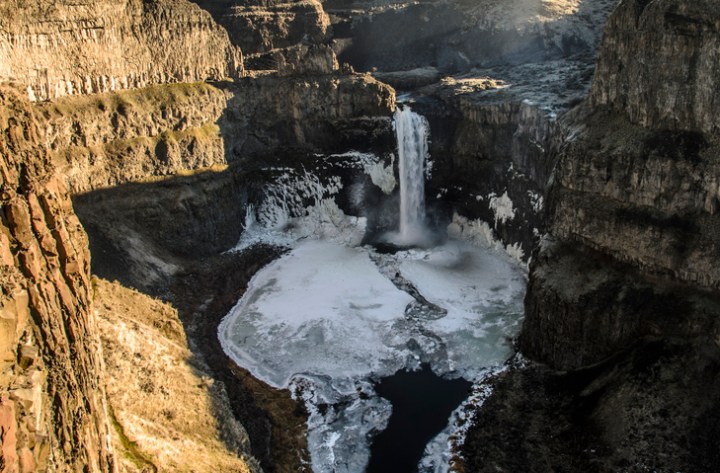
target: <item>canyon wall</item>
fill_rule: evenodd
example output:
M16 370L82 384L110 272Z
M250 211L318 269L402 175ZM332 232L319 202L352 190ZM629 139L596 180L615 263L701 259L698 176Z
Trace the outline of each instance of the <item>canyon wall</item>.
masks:
M462 218L486 222L488 230L499 240L508 251L520 260L529 259L543 225L545 187L554 163L554 154L558 148L557 126L547 113L532 105L513 98L502 101L490 100L486 97L467 95L440 94L441 101L428 104L418 103L416 108L428 118L433 131L430 149L433 165L432 177L429 182L429 201L441 202Z
M0 398L2 443L2 464L10 471L111 471L115 468L112 451L108 441L110 431L106 408L103 361L93 307L87 237L72 209L69 194L42 144L42 136L24 92L4 87L0 91L0 190L2 198L2 211L0 223L0 301L2 328L2 393Z
M428 66L436 67L446 72L466 71L474 67L485 67L498 64L536 62L577 54L593 54L600 37L602 24L614 5L614 0L583 1L573 0L511 0L503 2L488 0L473 2L454 1L436 2L395 2L383 1L361 2L337 0L327 0L323 4L330 15L334 31L333 46L342 62L346 62L361 70L396 71Z
M533 256L525 305L526 314L518 346L527 358L493 381L493 394L479 412L462 448L467 470L482 472L505 471L681 471L702 473L720 468L716 444L720 406L720 299L717 270L719 234L718 204L720 147L716 136L718 105L717 99L719 12L716 3L681 0L622 0L607 23L590 97L586 102L560 118L557 130L561 142L546 201L546 229Z
M185 0L158 0L150 2L128 0L120 2L62 1L49 4L3 1L0 6L0 81L22 83L31 99L40 101L70 95L113 91L169 82L187 82L233 78L242 74L242 59L240 50L230 44L226 31L217 25L207 12Z
M256 56L275 50L291 47L304 42L310 44L322 44L328 38L330 21L320 2L316 0L307 0L288 2L272 1L248 1L224 0L220 1L194 0L197 4L211 13L217 22L227 30L232 43L240 47L245 55Z
M650 128L704 133L711 136L720 133L720 118L717 113L720 102L720 92L714 79L720 67L720 5L711 0L692 2L663 1L623 2L617 12L610 18L597 67L598 72L593 86L591 101L594 105L606 105L626 115L631 122Z
M204 83L158 85L136 90L79 97L66 97L38 106L38 115L44 143L48 146L71 191L75 194L131 182L146 182L177 174L204 169L222 169L229 163L244 160L250 166L256 156L276 153L280 148L292 153L356 148L363 149L387 145L392 138L391 124L388 118L394 105L394 91L368 76L358 75L324 75L307 78L273 75L243 79L220 87Z
M720 12L716 5L699 4L673 0L646 2L624 0L609 20L589 103L564 119L568 137L561 151L549 200L548 219L550 227L531 274L523 346L527 353L560 368L575 367L596 361L634 343L641 335L718 338L720 331L715 300L720 281L716 263L720 258L719 208L720 170L716 159L720 149L714 132L720 103L714 96L718 70L716 42L720 39ZM583 272L583 277L565 280L568 270ZM584 271L577 255L586 255L590 263Z

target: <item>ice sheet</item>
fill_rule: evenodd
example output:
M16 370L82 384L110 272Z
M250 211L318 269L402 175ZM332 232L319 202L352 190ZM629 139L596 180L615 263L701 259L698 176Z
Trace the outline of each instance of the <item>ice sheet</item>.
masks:
M249 205L244 230L235 252L261 242L289 247L290 251L255 274L245 294L219 326L219 338L227 354L256 377L277 388L287 388L308 407L308 444L314 473L355 473L364 471L368 461L372 436L386 427L393 408L373 391L373 381L402 369L412 369L427 362L438 376L463 377L475 383L513 354L509 339L517 334L521 318L526 273L505 252L488 225L454 220L448 234L479 241L480 246L455 239L430 250L413 250L381 255L369 247L358 248L364 234L366 220L345 215L332 198L339 187L338 179L320 180L311 174L286 172L266 193L266 199L255 209ZM458 409L447 428L428 446L420 471L447 471L451 437L456 439L463 411ZM294 198L302 190L303 200Z
M291 252L267 266L255 276L246 294L222 323L219 330L225 349L255 376L276 387L287 387L294 374L313 373L336 377L351 377L368 374L379 369L382 361L393 362L398 355L390 336L395 321L403 318L406 306L412 301L412 297L396 288L389 280L381 275L366 253L360 249L344 247L331 242L318 240L299 243Z
M413 368L427 362L438 375L462 376L471 381L480 380L490 367L498 367L513 353L508 339L518 333L526 274L503 252L453 240L432 250L412 250L390 255L376 253L372 248L351 248L328 240L305 240L295 242L293 250L255 274L245 295L223 321L218 331L223 348L236 362L273 387L288 387L307 404L310 414L308 438L314 472L354 473L363 470L367 464L371 436L385 427L392 408L372 391L372 381L404 368ZM453 431L451 427L430 446L424 464L443 469L449 455L445 438Z

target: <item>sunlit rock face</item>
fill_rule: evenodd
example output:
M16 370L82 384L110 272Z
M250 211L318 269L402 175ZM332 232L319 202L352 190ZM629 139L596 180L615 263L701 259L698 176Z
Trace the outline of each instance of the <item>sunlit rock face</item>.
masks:
M515 0L500 2L482 0L477 2L372 2L368 9L367 3L329 0L323 4L330 13L334 29L334 46L342 62L347 62L361 70L401 71L430 66L438 68L447 74L505 63L519 64L559 58L574 54L592 53L601 35L603 21L614 5L614 0L605 0L592 2L568 1Z
M267 52L293 47L303 42L307 43L322 44L330 37L329 19L320 2L316 0L308 0L293 2L267 1L249 1L241 2L233 0L216 1L194 0L198 5L212 14L216 21L227 30L231 41L242 49L243 53L251 57L258 57Z
M0 401L3 465L8 471L73 470L93 472L112 471L114 462L109 442L110 428L107 418L103 363L93 309L87 236L73 212L69 195L40 140L41 136L30 104L22 91L4 87L0 91L0 200L2 207L0 226L0 331L1 374L0 383L3 395Z
M14 2L1 2L0 44L5 52L0 60L0 79L20 81L26 87L30 99L39 101L63 96L114 91L172 82L189 82L239 77L242 72L242 59L240 50L230 44L227 33L217 25L209 14L185 0L144 2L128 0L121 2L57 2L50 8L26 4L19 6Z

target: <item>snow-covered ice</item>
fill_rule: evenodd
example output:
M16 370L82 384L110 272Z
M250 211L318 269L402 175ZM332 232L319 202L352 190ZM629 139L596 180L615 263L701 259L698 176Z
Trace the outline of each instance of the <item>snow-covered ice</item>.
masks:
M391 255L382 255L367 247L348 247L326 240L304 240L296 243L292 250L257 273L244 296L220 325L219 334L225 350L234 360L257 377L276 387L289 387L310 406L329 405L328 409L310 409L309 438L313 472L357 472L363 470L368 460L370 434L384 429L390 414L390 405L373 393L371 381L390 375L400 369L417 367L420 361L429 363L437 375L479 380L488 367L501 365L513 352L508 340L518 332L526 274L504 254L454 240L431 250L410 250ZM404 285L410 286L428 302L445 310L424 312L412 310L418 303ZM435 443L434 451L447 458L447 453Z
M251 370L254 376L276 387L287 387L294 375L308 373L340 378L351 378L380 371L382 362L398 367L403 365L400 352L393 347L393 323L403 318L405 308L412 300L411 296L395 287L388 279L382 276L365 251L341 246L331 242L317 240L300 242L291 252L270 264L254 277L246 294L220 326L220 335L226 349L239 364Z
M360 247L366 224L365 219L345 215L333 200L342 185L338 179L319 179L311 173L287 170L265 191L265 200L256 208L248 206L244 232L236 252L260 242L286 246L291 250L258 272L252 279L246 292L217 329L224 349L232 359L271 386L290 389L294 396L304 402L308 410L308 443L314 473L355 473L363 471L368 463L372 436L386 427L393 408L373 391L373 382L402 369L414 369L426 362L437 375L480 383L489 372L501 366L513 352L509 340L519 332L526 273L508 254L487 223L471 222L456 215L448 231L451 239L436 248L404 250L394 254L380 254L371 247ZM419 471L447 471L452 437L456 439L464 411L459 408L453 415L448 426L428 447ZM374 157L356 154L330 157L351 159L359 169L381 169ZM505 202L497 208L512 211L512 203Z

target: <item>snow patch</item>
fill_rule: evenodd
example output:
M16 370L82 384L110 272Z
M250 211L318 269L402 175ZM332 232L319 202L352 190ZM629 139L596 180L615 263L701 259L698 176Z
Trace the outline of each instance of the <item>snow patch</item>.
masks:
M452 221L447 228L448 237L467 241L481 248L502 250L503 246L496 236L494 231L487 222L480 220L470 220L454 212Z
M505 252L512 258L519 263L522 263L524 258L524 251L522 247L521 243L517 242L513 244L508 244L505 248Z
M534 212L539 213L543 210L544 206L544 199L542 195L533 192L529 190L527 192Z
M257 220L266 228L283 228L292 217L304 216L308 205L318 205L325 199L338 193L342 188L342 182L338 176L330 176L326 182L322 182L318 176L305 170L300 171L288 170L276 178L275 182L265 186L264 191L265 196L257 211Z
M369 175L373 184L380 188L385 194L389 195L396 188L397 182L393 172L393 163L391 162L388 166L384 166L382 162L377 162L372 164L366 164L364 167L365 174Z
M523 262L524 256L524 251L520 242L505 245L499 239L488 223L479 219L475 220L470 220L454 212L453 218L447 229L449 237L469 242L481 248L496 250L504 252L513 259L515 263L523 267L527 268L527 263Z
M389 195L397 185L397 181L394 174L394 162L395 156L391 154L389 164L385 165L382 159L372 153L366 153L355 151L351 151L344 153L331 155L326 158L331 159L347 159L349 165L355 167L361 167L365 173L371 178L372 183L381 189L384 193Z
M506 190L502 196L498 197L493 193L488 196L489 200L489 208L493 211L495 218L495 228L497 228L498 223L504 223L513 220L515 216L515 211L512 200L509 197Z

